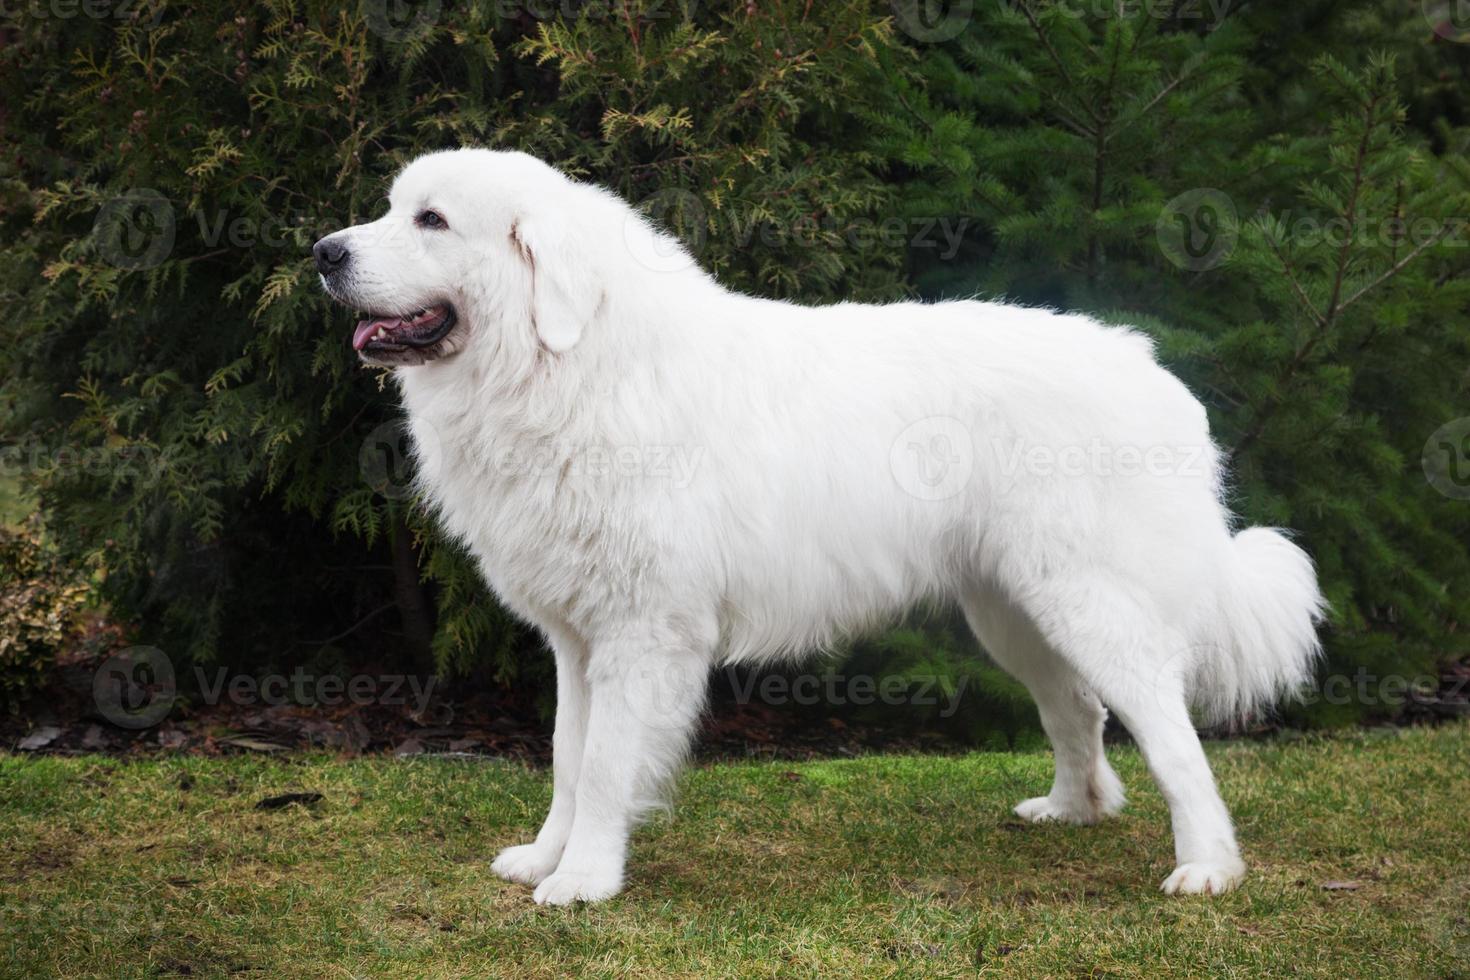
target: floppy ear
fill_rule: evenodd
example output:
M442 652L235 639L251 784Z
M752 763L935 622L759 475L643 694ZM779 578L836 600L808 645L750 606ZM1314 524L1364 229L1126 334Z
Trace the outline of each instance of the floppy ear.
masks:
M563 353L576 345L604 298L604 287L599 274L587 257L576 246L565 224L551 217L520 218L512 228L512 238L528 266L532 282L531 313L534 327L540 343L552 353Z

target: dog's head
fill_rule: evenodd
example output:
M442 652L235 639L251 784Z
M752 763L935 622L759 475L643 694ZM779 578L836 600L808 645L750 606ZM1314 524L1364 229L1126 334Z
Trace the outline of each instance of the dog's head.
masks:
M584 247L591 225L609 213L605 193L571 180L540 161L523 153L465 149L422 156L404 169L391 187L388 212L377 220L327 235L312 248L324 287L334 299L363 313L351 340L362 361L383 366L418 365L450 357L489 340L495 348L518 343L561 354L576 345L604 299L606 274L595 251Z

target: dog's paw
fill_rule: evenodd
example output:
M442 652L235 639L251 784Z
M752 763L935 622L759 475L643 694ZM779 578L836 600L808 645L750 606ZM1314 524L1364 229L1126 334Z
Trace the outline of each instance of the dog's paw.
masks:
M1103 761L1090 782L1089 795L1095 799L1095 807L1100 819L1117 816L1123 809L1127 802L1124 785L1111 767Z
M536 903L544 905L567 905L576 902L598 902L614 896L622 889L621 876L590 872L557 872L546 878L536 889L533 896Z
M1086 825L1098 822L1102 816L1085 806L1078 806L1067 802L1057 801L1050 797L1039 797L1023 801L1014 808L1014 814L1030 822L1042 822L1053 821L1072 824Z
M1190 862L1178 866L1161 885L1161 890L1170 895L1190 895L1194 894L1219 895L1232 890L1245 878L1246 867L1242 861L1236 860L1221 862Z
M515 846L502 850L491 865L492 872L504 880L535 886L554 873L560 858L560 851L534 844Z

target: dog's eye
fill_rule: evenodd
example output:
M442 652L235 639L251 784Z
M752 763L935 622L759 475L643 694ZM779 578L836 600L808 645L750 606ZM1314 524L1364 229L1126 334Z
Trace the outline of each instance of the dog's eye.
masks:
M417 215L416 219L416 223L421 227L432 229L444 229L448 227L447 223L439 213L431 209L426 209Z

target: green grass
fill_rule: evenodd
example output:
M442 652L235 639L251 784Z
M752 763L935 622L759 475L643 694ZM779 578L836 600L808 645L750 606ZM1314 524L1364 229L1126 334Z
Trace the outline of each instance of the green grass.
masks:
M712 765L686 774L672 821L659 818L638 835L627 892L607 905L569 909L537 908L527 889L494 879L488 865L499 847L528 839L548 802L548 774L501 762L178 757L153 760L0 756L0 976L348 976L761 975L1165 975L1470 976L1470 726L1212 746L1210 752L1254 871L1242 890L1219 899L1169 899L1156 892L1173 854L1163 804L1133 750L1112 752L1133 799L1124 816L1100 827L1023 826L1008 814L1011 803L1046 789L1052 764L1045 754ZM318 790L326 799L312 810L256 811L260 797L293 790ZM1354 890L1323 891L1322 882L1357 881Z

